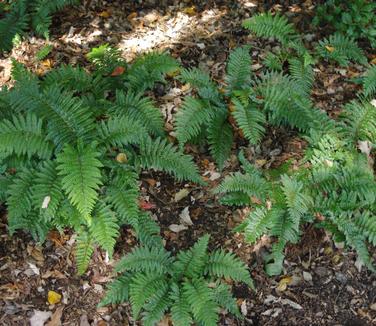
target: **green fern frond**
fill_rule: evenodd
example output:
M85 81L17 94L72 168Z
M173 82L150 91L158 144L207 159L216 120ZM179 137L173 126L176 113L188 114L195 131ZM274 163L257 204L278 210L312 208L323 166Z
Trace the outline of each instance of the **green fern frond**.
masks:
M358 46L354 39L344 35L337 33L331 35L323 40L321 40L316 48L316 51L318 55L326 59L333 60L337 62L342 66L348 66L351 60L362 64L366 64L367 60L362 50Z
M25 116L20 115L18 116L14 115L12 120L4 120L0 122L0 152L7 153L7 154L28 155L29 158L34 155L44 159L50 158L53 150L53 146L50 141L46 141L46 135L43 129L43 120L37 118L34 114L29 114Z
M128 92L125 94L121 91L117 91L115 105L109 109L109 112L117 116L126 116L131 119L137 121L146 128L147 131L153 135L160 136L164 135L164 122L162 114L154 105L150 98L146 97L141 93Z
M132 272L139 272L164 275L169 272L172 261L169 253L163 248L155 248L141 247L133 249L131 253L128 254L117 264L116 269L117 272L131 271Z
M102 183L101 180L101 173L100 169L103 165L98 159L99 154L94 147L86 146L86 147L81 143L75 148L67 144L64 148L63 152L59 153L57 157L58 167L59 173L62 177L62 187L67 194L70 201L83 214L85 218L89 216L95 205L98 195L97 191Z
M231 253L227 253L222 250L218 250L211 253L208 261L204 269L211 275L221 278L229 278L236 281L240 281L252 286L252 281L246 266L241 260Z
M273 16L271 13L262 13L254 16L248 19L243 22L243 27L250 30L260 37L267 38L273 37L279 41L283 44L285 44L296 36L297 34L293 24L289 23L286 17L277 14Z
M189 141L193 138L199 135L203 127L208 124L212 117L212 111L210 107L206 106L202 100L191 97L186 97L175 118L175 124L176 136L180 144L182 145Z
M119 236L119 225L116 216L112 210L107 206L100 204L100 206L94 210L91 224L89 228L91 236L95 242L99 244L103 249L107 251L110 258L112 258L112 256L117 237Z
M132 275L130 274L125 274L120 276L115 280L108 285L105 297L103 298L99 304L99 308L100 307L110 304L119 304L121 303L129 300L129 293L130 283L132 279Z
M214 292L214 299L220 306L225 308L226 309L231 313L238 318L242 319L243 317L239 311L239 309L236 301L233 297L231 291L231 289L229 285L224 283L220 283L215 287Z
M76 248L75 252L76 262L78 270L78 274L83 274L87 269L89 265L90 261L92 255L94 250L93 247L93 240L91 236L87 232L83 231L79 234L79 235L76 240Z
M204 270L207 260L207 249L209 240L209 236L205 235L196 242L194 246L187 251L181 251L177 256L176 260L173 265L174 274L177 279L179 279L184 276L190 277L192 278L201 275Z
M172 304L171 309L171 315L174 325L178 326L182 326L191 325L192 323L191 311L188 300L186 298L177 284L173 283L171 286L171 291L170 296Z
M363 92L366 97L368 97L376 95L376 64L374 64L369 67L366 72L363 81Z
M376 107L372 104L367 101L360 102L358 101L353 101L346 105L343 114L342 112L343 130L347 138L353 143L355 143L360 140L367 140L372 143L376 143Z
M250 143L254 145L258 144L261 140L265 132L265 128L266 120L265 116L262 111L258 110L253 106L251 104L247 106L242 105L242 103L236 99L232 99L233 104L234 102L235 109L232 113L240 129L243 131L244 135Z
M191 157L174 148L173 145L164 140L160 139L153 140L150 138L146 138L140 145L139 152L140 150L140 155L137 159L141 167L164 171L173 175L179 180L188 180L199 183L203 183L203 182L198 173L197 167L194 164Z
M143 325L148 326L153 326L162 319L165 313L171 305L170 298L168 295L170 289L168 284L162 284L162 286L153 294L151 298L149 298L147 302L144 306L144 311L142 319Z
M164 276L157 274L150 274L136 273L132 279L132 283L130 285L130 299L132 306L132 311L135 318L138 318L140 313L146 302L152 298L154 294L158 292L161 288L165 288L169 286Z
M219 169L223 168L225 162L230 155L233 142L233 136L232 129L230 125L227 121L227 115L218 112L212 119L207 131L208 133L208 139L209 147L211 154L215 160L218 165Z
M289 64L289 71L293 81L301 88L302 92L308 96L309 96L314 82L314 74L313 69L311 65L305 65L303 61L296 58L291 58L288 60Z
M200 323L205 326L216 326L218 321L218 311L219 307L215 300L213 290L209 288L207 283L201 279L192 279L194 280L183 282L183 294L190 306L194 317Z
M61 189L61 181L58 175L57 166L57 161L47 161L37 170L33 186L31 191L32 193L33 206L46 220L51 221L54 217L60 205L64 198L64 195Z
M356 217L355 223L359 229L360 229L362 234L364 234L367 238L369 242L376 246L376 220L374 214L371 213L373 212L365 212L361 214L359 214L361 215Z
M245 236L246 240L252 244L256 242L259 238L267 232L270 226L271 218L271 212L262 207L259 207L249 213L247 219L244 223L244 227Z
M249 53L249 46L245 46L236 49L231 52L228 60L225 80L226 84L226 92L231 95L233 91L245 89L250 87L251 79L251 69L250 71L251 63L251 57Z

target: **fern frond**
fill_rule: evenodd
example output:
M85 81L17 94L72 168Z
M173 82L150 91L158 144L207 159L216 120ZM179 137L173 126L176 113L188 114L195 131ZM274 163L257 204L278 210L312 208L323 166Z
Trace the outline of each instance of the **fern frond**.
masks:
M178 140L181 145L185 144L186 142L199 135L203 127L210 122L213 114L210 106L206 106L202 100L191 97L186 97L175 118L175 124L176 136Z
M76 240L76 248L75 252L76 262L78 270L78 274L83 274L87 269L89 265L90 261L92 255L94 250L93 247L93 240L91 236L87 232L83 231L79 234L79 235Z
M142 319L143 325L148 326L153 326L162 319L165 313L168 309L171 304L170 298L168 294L170 289L168 284L163 284L153 295L144 306L144 311Z
M244 317L240 314L239 309L236 300L232 297L231 289L229 285L224 283L220 283L215 287L214 292L214 298L217 303L222 307L226 309L231 313L238 318L242 319Z
M244 228L245 236L246 240L252 244L258 240L261 236L265 234L270 226L271 218L271 212L268 212L264 207L260 207L250 212L245 222Z
M251 144L255 145L259 143L264 135L265 129L266 119L264 114L253 106L251 105L243 106L241 102L236 99L231 99L235 106L235 109L232 113L239 127L243 132L245 136Z
M117 91L115 105L109 109L109 112L117 116L125 116L133 120L135 120L146 128L147 131L153 135L160 136L164 135L164 122L162 114L154 105L150 98L146 97L141 93L134 93L129 91L126 95L121 91Z
M184 276L193 278L201 275L204 270L208 258L207 251L208 244L209 240L209 236L205 235L198 240L193 247L186 251L181 251L177 256L176 260L173 265L174 274L176 277L178 279Z
M277 14L273 16L271 13L264 13L256 15L248 19L243 22L243 27L250 30L260 37L267 38L273 37L279 41L283 44L285 44L297 35L297 33L293 25L294 24L289 23L286 17Z
M103 249L107 251L110 258L112 258L112 256L117 237L119 236L119 225L116 216L112 210L107 206L102 204L97 208L96 208L93 214L91 225L89 226L89 230L92 237L94 241L100 245Z
M164 277L158 274L147 274L139 273L135 274L130 285L130 299L132 306L132 311L135 318L138 318L139 315L146 302L152 298L160 289L168 287L168 283Z
M45 131L43 129L43 120L37 118L34 114L29 114L25 116L20 115L18 116L14 115L12 120L4 120L0 122L0 152L12 154L23 155L27 154L29 158L34 155L44 159L50 158L53 150L52 142L46 141Z
M298 87L300 87L302 92L308 96L309 96L313 85L314 79L314 75L313 68L309 65L305 65L303 61L296 58L292 58L288 60L289 64L289 71L293 81L297 84Z
M225 80L226 84L226 92L231 95L233 91L245 89L250 87L251 79L251 57L249 53L249 46L245 46L236 49L231 52L228 60Z
M231 253L227 253L222 250L217 250L210 254L208 261L205 267L206 272L213 276L220 277L229 278L236 281L240 281L252 286L252 281L246 266L241 260Z
M173 175L179 180L188 180L199 183L203 183L198 173L197 167L194 164L191 157L174 148L173 145L164 140L160 139L153 140L150 138L146 138L140 145L139 152L140 150L140 155L137 159L141 167L164 171Z
M94 148L80 144L75 148L67 144L64 148L63 152L59 153L57 157L58 167L59 173L62 177L62 187L67 194L70 201L83 214L85 218L89 216L95 204L98 197L97 191L102 183L100 169L103 165L98 159L99 153Z
M37 171L35 176L34 183L31 191L32 195L33 205L36 210L40 212L42 216L44 216L46 220L51 221L54 217L60 205L64 198L64 195L61 189L61 181L58 175L57 166L57 161L46 161Z
M376 143L376 107L372 104L367 101L360 102L358 101L353 101L346 105L344 110L342 114L343 122L344 122L343 129L346 137L353 143L355 143L359 140L367 140L372 143Z
M119 304L121 303L129 300L129 293L130 283L132 279L132 275L130 274L123 274L115 280L110 283L107 287L106 295L105 296L101 301L98 306L101 307L110 304Z
M362 64L366 64L367 60L362 50L358 46L354 39L344 35L337 33L331 35L323 40L321 40L316 48L318 55L326 59L333 60L337 62L342 66L348 66L351 60Z
M362 234L364 234L367 238L369 242L376 246L376 219L373 213L371 212L365 212L361 214L359 214L361 215L356 217L355 223L359 229L360 229Z
M218 165L219 169L223 168L225 162L230 155L233 142L233 136L232 129L230 125L227 121L227 114L221 113L223 112L218 112L213 118L210 123L207 130L208 134L208 140L210 152L213 157Z
M219 307L217 303L215 302L213 290L209 288L207 283L201 279L192 279L194 280L183 282L183 294L190 306L194 317L200 323L205 326L216 326L218 321L218 311Z
M116 269L117 272L130 271L135 272L139 272L164 275L169 272L172 261L169 253L163 248L155 248L141 247L133 249L131 253L128 254L117 264Z
M363 81L363 92L366 97L368 97L376 95L376 64L374 64L369 67L366 72Z
M170 296L172 304L171 309L171 315L174 325L178 326L182 326L191 325L192 321L191 312L188 300L186 298L177 284L173 283L171 286L171 291Z

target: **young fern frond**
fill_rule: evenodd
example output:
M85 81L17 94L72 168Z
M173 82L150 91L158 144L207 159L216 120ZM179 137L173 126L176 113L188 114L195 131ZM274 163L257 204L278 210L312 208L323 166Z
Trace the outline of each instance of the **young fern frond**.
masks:
M99 307L105 306L105 305L113 303L114 304L119 304L121 303L129 300L129 286L132 279L132 275L127 273L120 276L115 280L108 285L106 295L102 300L99 305Z
M187 299L182 292L182 291L176 283L172 283L170 296L172 304L171 309L171 315L174 325L180 326L191 325L193 321L192 320L191 312L188 300Z

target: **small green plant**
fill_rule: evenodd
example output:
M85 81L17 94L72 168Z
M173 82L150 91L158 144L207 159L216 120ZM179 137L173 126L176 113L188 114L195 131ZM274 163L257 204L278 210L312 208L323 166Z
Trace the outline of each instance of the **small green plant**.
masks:
M77 4L80 0L16 0L10 2L9 6L0 7L0 51L8 51L12 49L14 40L22 36L30 27L38 35L48 38L49 33L48 31L52 21L52 15L58 11L62 10L65 6L70 5Z
M236 230L244 232L247 240L253 243L264 234L277 238L267 259L266 272L272 275L281 273L283 265L284 249L288 242L294 243L298 241L302 223L315 223L316 226L325 228L332 233L337 241L342 241L356 250L361 260L370 270L375 271L366 243L376 244L376 225L374 217L376 210L376 184L369 156L376 142L376 108L369 100L363 99L352 102L345 106L339 121L335 122L323 116L320 118L322 129L316 128L311 130L309 136L306 137L310 144L305 157L305 164L300 170L281 175L272 174L264 175L240 155L240 159L244 173L237 172L225 178L215 192L222 194L221 202L228 205L244 205L251 206L252 210L246 219ZM361 149L363 153L358 153L357 148Z
M42 242L50 228L63 229L70 226L78 233L77 258L80 274L84 271L89 262L94 245L99 245L111 256L121 224L131 224L142 242L150 244L160 243L158 226L138 207L140 169L154 169L170 173L178 180L189 180L200 183L201 179L191 157L183 154L165 139L163 117L150 98L144 95L145 85L132 84L132 80L138 80L139 76L132 76L132 65L126 73L119 76L104 76L100 73L90 74L81 68L66 66L53 70L40 79L29 72L19 63L14 63L13 76L16 85L11 89L3 89L0 94L0 199L7 204L9 229L11 233L18 229L24 229ZM151 72L158 53L140 58ZM160 76L161 68L155 64L154 74Z
M49 44L45 44L36 54L36 58L39 62L40 61L46 58L51 52L53 48L53 46Z
M267 124L276 125L285 125L304 131L312 127L313 117L317 115L308 98L313 81L313 71L310 65L305 65L303 61L295 58L289 59L289 69L288 73L269 72L254 80L250 71L251 61L248 47L243 47L234 50L229 57L224 87L213 82L207 74L197 69L183 70L180 76L180 80L190 85L197 93L197 97L187 97L184 101L176 116L176 136L182 147L186 142L206 139L211 153L220 168L222 168L225 161L229 156L233 140L232 126L228 120L233 119L245 138L252 144L257 144L262 140Z
M170 312L174 325L190 325L194 324L209 326L217 326L219 319L219 309L224 308L237 317L242 318L235 300L232 296L231 289L225 279L242 282L252 286L252 281L245 265L235 255L219 250L209 253L207 251L209 236L207 235L199 239L193 247L186 251L180 251L176 257L172 257L164 248L156 248L144 247L136 248L121 260L115 270L122 274L109 286L108 291L101 305L130 301L132 305L133 316L137 319L142 317L143 326L154 325L162 319L165 313Z
M273 16L271 13L263 13L251 17L243 22L243 26L251 31L258 36L266 39L273 38L281 43L281 47L276 53L272 52L268 53L265 58L264 63L269 69L276 70L283 70L283 63L288 61L289 59L299 57L303 58L304 67L315 62L314 55L307 50L301 37L292 24L288 22L287 18L278 14ZM342 65L347 66L351 60L359 63L366 64L367 60L362 51L358 46L353 37L349 36L345 36L337 33L323 40L321 40L316 48L316 56L335 61Z
M315 25L324 24L329 24L337 31L352 38L358 39L363 38L368 39L372 47L376 47L376 5L374 2L366 0L345 0L347 1L339 0L328 0L323 4L318 6L316 10L316 15L313 21Z

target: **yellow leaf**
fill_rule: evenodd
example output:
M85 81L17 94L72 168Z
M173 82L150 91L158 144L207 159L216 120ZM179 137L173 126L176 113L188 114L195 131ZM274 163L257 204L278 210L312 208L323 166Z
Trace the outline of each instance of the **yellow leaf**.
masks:
M183 12L191 16L196 14L196 8L195 6L191 6L191 7L184 8Z
M41 62L44 67L48 69L51 69L53 65L53 63L51 59L47 59L45 60L44 60Z
M372 59L370 63L373 64L375 64L376 66L376 57Z
M98 16L105 18L109 18L111 15L111 13L107 11L103 11L99 13Z
M62 297L59 293L50 290L49 292L48 290L48 303L51 304L56 304L60 302Z
M328 45L324 47L331 53L335 50L335 48L331 46Z
M277 288L278 291L282 292L286 290L288 285L292 282L292 277L288 276L284 277L280 280L278 285Z

